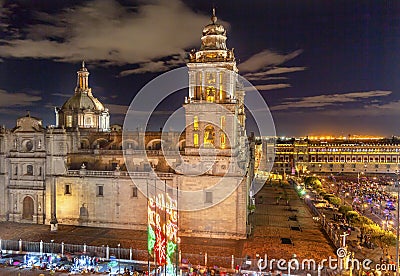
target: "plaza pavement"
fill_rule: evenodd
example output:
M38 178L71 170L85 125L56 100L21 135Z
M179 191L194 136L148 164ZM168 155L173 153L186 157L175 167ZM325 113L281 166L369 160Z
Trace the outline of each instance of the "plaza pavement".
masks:
M247 256L252 259L256 258L257 254L262 258L266 253L269 258L273 258L290 260L295 253L298 259L311 258L319 260L335 255L335 250L320 229L319 224L313 221L311 214L303 202L297 195L292 186L286 185L282 186L266 184L261 191L257 194L256 209L250 218L254 226L252 235L246 240L211 239L182 237L180 247L184 259L186 254L196 254L201 257L207 252L209 264L218 263L230 263L232 254L237 258L243 258ZM57 233L50 232L50 225L41 225L23 224L8 222L0 222L0 238L4 240L44 241L44 243L54 239L54 243L81 244L85 243L88 245L117 247L117 244L121 244L121 248L129 248L146 250L147 244L146 231L141 231L60 225ZM282 244L282 239L289 239L291 244ZM287 204L285 197L290 198ZM277 198L281 197L277 205Z
M255 226L253 234L244 244L243 253L253 256L258 253L263 258L265 253L270 258L283 258L289 261L295 253L298 260L309 258L320 260L331 256L335 256L335 250L327 238L322 232L319 224L313 220L308 208L298 196L292 186L275 184L266 184L256 197L256 211L251 219ZM291 244L282 244L282 238L290 239ZM288 203L285 199L289 199Z

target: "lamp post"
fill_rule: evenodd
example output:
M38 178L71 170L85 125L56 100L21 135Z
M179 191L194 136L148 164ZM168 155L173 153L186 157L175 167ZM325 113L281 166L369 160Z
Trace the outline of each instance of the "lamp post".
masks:
M54 240L52 238L51 243L51 249L50 247L51 250L50 263L50 267L52 270L53 258L53 244Z
M120 242L118 245L118 275L122 274L120 272Z

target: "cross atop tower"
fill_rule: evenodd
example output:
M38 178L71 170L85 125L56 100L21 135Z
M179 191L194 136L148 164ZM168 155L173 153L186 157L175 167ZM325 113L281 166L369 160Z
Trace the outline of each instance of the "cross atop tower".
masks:
M214 25L216 23L217 19L215 12L215 8L213 8L212 11L212 15L211 20L213 23Z

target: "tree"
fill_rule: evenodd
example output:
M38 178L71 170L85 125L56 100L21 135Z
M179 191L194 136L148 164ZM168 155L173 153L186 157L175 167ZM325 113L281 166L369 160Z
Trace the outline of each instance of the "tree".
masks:
M304 182L306 187L309 186L313 187L314 189L321 188L322 188L322 184L320 180L317 177L311 176L304 179L306 180Z
M396 243L396 237L392 232L386 231L382 229L378 226L371 228L373 229L371 235L373 242L379 246L382 250L383 254L384 254L385 247L392 246L394 246Z
M345 215L346 215L346 213L353 210L352 207L344 205L343 205L339 207L339 212Z
M347 220L351 222L352 224L355 220L356 222L359 218L359 214L355 211L348 211L345 215Z
M341 204L341 200L340 198L335 196L330 196L332 197L328 197L327 199L329 203L335 205L335 206L339 206Z

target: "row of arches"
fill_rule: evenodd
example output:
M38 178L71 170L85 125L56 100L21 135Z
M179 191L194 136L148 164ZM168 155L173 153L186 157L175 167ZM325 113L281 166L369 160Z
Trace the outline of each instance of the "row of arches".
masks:
M129 149L138 150L140 149L138 141L131 139L126 140L122 143L123 142L115 143L111 143L106 139L100 138L90 143L88 139L80 139L80 148L83 149ZM157 138L151 140L146 144L145 149L148 150L161 150L162 146L162 143L167 144L161 139ZM185 139L178 142L175 146L181 150L185 147Z
M203 144L205 147L214 146L218 146L223 149L227 147L227 137L224 131L222 130L216 131L214 127L211 125L209 125L204 128L203 135ZM195 131L193 135L193 142L195 147L199 147L200 138L199 133Z

